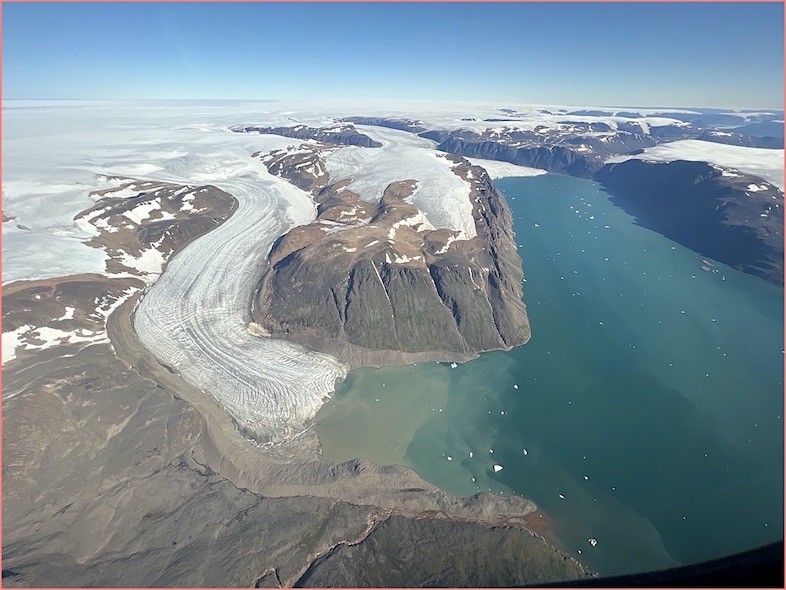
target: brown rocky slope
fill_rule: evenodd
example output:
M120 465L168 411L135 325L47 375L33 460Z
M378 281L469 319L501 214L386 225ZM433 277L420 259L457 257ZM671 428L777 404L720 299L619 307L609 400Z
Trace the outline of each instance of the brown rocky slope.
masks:
M511 226L512 218L501 194L495 190L485 170L452 155L453 171L469 183L476 236L468 240L458 239L458 232L433 227L418 208L406 201L416 188L415 180L391 183L377 204L366 202L346 188L349 180L329 185L302 178L302 156L286 165L276 161L276 173L286 177L288 169L297 175L296 182L313 193L319 205L316 221L293 229L274 244L269 257L269 268L261 280L254 310L255 321L272 336L284 337L338 357L351 366L395 364L429 360L467 360L486 350L509 349L527 342L530 333L521 287L523 274Z

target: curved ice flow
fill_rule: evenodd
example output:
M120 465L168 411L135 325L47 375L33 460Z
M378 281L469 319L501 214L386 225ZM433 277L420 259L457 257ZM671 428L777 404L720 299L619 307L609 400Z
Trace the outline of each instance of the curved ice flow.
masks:
M169 160L155 178L186 183L207 181L234 196L240 202L237 211L222 226L193 242L170 261L165 271L142 300L135 314L134 326L144 346L161 362L177 371L184 380L214 396L244 431L264 440L284 441L301 431L334 389L336 379L345 376L347 368L333 357L311 351L290 342L257 336L248 331L254 289L265 269L265 258L274 240L294 225L311 222L316 216L315 205L307 193L261 169L250 167L248 161L204 158L201 154ZM384 144L381 149L340 147L327 158L332 181L352 175L362 195L378 199L389 182L413 178L420 182L411 200L433 218L435 226L459 230L467 237L475 236L468 183L451 172L452 163L435 155L433 142L402 131L363 127L363 131Z
M175 369L185 381L213 395L244 431L262 440L280 441L293 437L316 412L334 388L336 379L346 375L346 367L334 358L285 341L255 336L248 332L253 292L265 268L265 256L276 238L295 224L306 223L315 217L314 205L305 193L272 176L261 179L255 175L212 183L235 197L239 204L232 217L219 227L193 242L170 261L165 271L141 301L135 315L134 326L142 343L160 362Z

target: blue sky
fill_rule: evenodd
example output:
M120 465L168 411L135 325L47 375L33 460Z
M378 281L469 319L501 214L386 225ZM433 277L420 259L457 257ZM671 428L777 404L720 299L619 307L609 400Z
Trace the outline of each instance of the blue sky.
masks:
M742 108L783 108L783 4L680 4L25 4L3 3L3 94L5 98L80 98L369 99L484 100L584 105L695 106Z

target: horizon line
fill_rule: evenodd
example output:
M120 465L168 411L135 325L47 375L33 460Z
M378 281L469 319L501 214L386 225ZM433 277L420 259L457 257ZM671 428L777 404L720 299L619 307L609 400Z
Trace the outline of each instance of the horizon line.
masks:
M777 107L723 106L710 106L660 105L654 106L627 104L617 105L597 103L532 102L515 100L493 99L417 99L395 98L301 98L250 98L246 97L220 98L191 97L163 98L138 97L134 98L82 98L72 97L68 98L34 97L1 97L0 103L10 101L79 101L110 102L157 101L161 102L172 101L214 101L275 102L298 101L316 101L332 103L339 102L377 102L381 101L398 102L464 103L480 103L495 102L533 106L592 107L615 109L636 108L652 110L658 109L707 110L722 110L739 112L748 111L773 111L782 112L786 110L786 101Z

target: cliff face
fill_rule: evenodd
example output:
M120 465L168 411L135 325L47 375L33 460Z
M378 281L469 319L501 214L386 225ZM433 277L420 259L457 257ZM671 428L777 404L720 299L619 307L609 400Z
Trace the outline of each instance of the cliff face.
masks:
M362 125L372 125L411 132L417 134L428 130L424 127L422 122L408 119L403 119L379 117L353 116L339 119L340 122L347 122Z
M557 130L538 128L534 131L506 130L499 132L488 130L482 133L464 130L450 132L440 131L426 131L419 135L438 142L437 150L461 156L499 160L522 166L538 168L553 172L588 178L602 167L604 159L615 154L626 153L656 145L657 141L651 137L628 131L621 131L597 138L590 134L603 130L598 123L567 122L565 129Z
M295 139L315 141L328 144L351 145L363 147L381 147L380 143L357 131L352 124L338 124L328 127L317 128L300 125L288 127L240 126L232 126L230 131L241 133L253 133L278 135Z
M590 177L601 165L597 158L584 155L574 149L562 146L545 146L517 147L487 140L469 141L459 138L451 137L440 143L437 148L446 152L458 155L503 161L522 166L544 169L550 172L561 173L581 177Z
M456 157L453 171L469 182L477 236L469 240L456 240L457 232L446 229L435 229L415 206L404 201L416 189L414 181L391 183L378 204L366 203L344 188L349 181L333 184L317 191L318 219L313 223L295 228L275 243L269 258L270 267L261 281L254 311L255 319L269 334L297 341L315 349L333 354L352 366L393 364L427 360L466 360L485 350L508 349L528 341L530 332L525 307L521 300L522 270L511 228L511 217L502 197L493 187L484 170Z
M637 223L660 233L695 251L778 285L783 285L784 259L783 224L783 194L778 188L759 179L736 171L723 170L703 162L676 161L665 163L644 162L636 159L604 166L594 177L611 193L611 200L637 218Z

